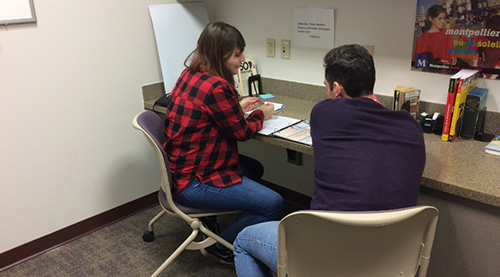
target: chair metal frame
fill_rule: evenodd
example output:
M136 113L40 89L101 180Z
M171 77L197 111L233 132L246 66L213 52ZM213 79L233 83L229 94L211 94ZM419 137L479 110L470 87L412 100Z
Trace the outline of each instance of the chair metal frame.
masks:
M278 276L404 276L426 276L438 218L438 210L431 206L417 206L410 208L384 211L362 212L300 211L288 215L280 221L278 229Z
M200 218L204 217L233 214L239 213L241 211L229 211L221 210L203 209L188 207L174 201L171 191L172 178L170 170L167 156L163 148L163 144L166 140L163 131L163 121L158 114L152 111L143 111L135 116L132 122L134 128L142 131L154 150L160 166L161 176L161 184L158 196L162 211L159 213L149 222L148 229L143 237L144 241L154 241L153 224L166 213L177 216L186 222L192 228L192 232L188 237L166 260L151 276L157 276L184 250L200 250L205 248L218 242L230 250L234 250L234 246L207 228L201 223ZM200 231L204 234L206 238L200 241L196 241L197 236Z

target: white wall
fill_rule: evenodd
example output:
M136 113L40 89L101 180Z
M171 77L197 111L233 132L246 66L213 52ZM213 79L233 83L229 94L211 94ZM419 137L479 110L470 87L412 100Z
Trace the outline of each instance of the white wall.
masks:
M153 31L147 6L151 4L174 3L174 0L156 0L138 1L130 0L82 1L54 0L50 1L34 1L38 22L34 24L0 26L0 253L153 192L159 186L159 177L153 152L140 133L131 127L131 118L142 109L141 85L162 81ZM322 59L326 50L298 49L292 45L291 60L265 57L265 38L275 38L278 46L281 39L292 39L292 13L294 7L335 8L336 45L351 43L374 45L377 71L376 93L390 95L396 85L403 84L422 88L422 100L444 103L449 76L409 71L416 1L384 0L377 1L361 0L342 1L338 0L207 0L210 17L228 22L241 30L247 41L246 56L256 59L260 73L266 77L322 85ZM499 112L499 81L480 80L479 85L491 89L487 109Z
M259 71L264 77L321 85L323 80L322 59L327 50L300 49L294 46L292 28L292 16L294 7L327 8L335 8L335 45L354 43L375 46L374 57L377 70L376 94L392 95L393 90L398 84L419 87L422 91L422 100L445 104L449 75L413 72L410 68L416 0L407 1L399 0L310 0L306 1L290 0L255 0L251 1L239 0L214 0L214 18L227 22L237 27L244 34L247 44L244 55L255 60ZM441 212L429 267L428 276L497 276L499 271L496 245L498 241L498 209L493 207L430 189L426 189L419 197L419 203L436 206ZM313 181L312 177L313 167L311 157L304 154L304 163L301 168L287 163L284 149L252 140L240 144L241 151L260 160L266 168L264 179L307 195L312 195ZM265 46L266 38L274 38L278 47L281 39L292 39L291 60L282 60L278 54L275 58L267 58ZM478 86L489 88L488 110L499 111L500 93L500 81L480 79ZM253 151L257 148L264 151Z
M148 5L175 2L167 0L136 1L132 0L89 0L83 1L54 0L50 1L34 1L38 22L34 24L0 26L0 253L158 190L160 178L154 154L141 133L132 128L131 121L134 115L143 110L141 85L162 81Z
M446 103L446 97L449 75L416 72L410 70L413 40L413 30L416 8L416 0L381 0L377 1L367 0L270 0L211 0L214 4L214 18L236 26L246 38L247 46L244 53L246 57L255 59L260 74L266 77L319 85L323 83L322 58L329 49L316 49L294 47L293 36L293 8L322 8L335 10L335 46L351 43L374 46L374 58L377 71L375 93L392 96L394 88L398 85L408 85L422 89L421 99L429 102ZM291 60L282 60L278 52L275 58L266 57L266 38L274 38L276 42L276 50L279 51L281 39L292 39ZM500 111L500 81L480 79L478 85L489 89L488 111Z

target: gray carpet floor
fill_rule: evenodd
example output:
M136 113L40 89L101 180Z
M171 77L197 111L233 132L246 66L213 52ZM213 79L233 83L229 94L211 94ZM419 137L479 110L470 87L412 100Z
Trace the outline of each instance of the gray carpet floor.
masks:
M66 276L150 276L187 237L190 233L190 228L178 218L168 215L163 216L154 226L155 240L149 243L142 241L142 235L147 228L148 223L162 208L156 206L113 224L12 267L0 272L0 277L15 276L49 276L53 277ZM234 266L221 264L211 258L203 256L199 251L184 250L163 272L161 276L214 276L219 277L236 276ZM221 223L230 222L233 218L220 218Z

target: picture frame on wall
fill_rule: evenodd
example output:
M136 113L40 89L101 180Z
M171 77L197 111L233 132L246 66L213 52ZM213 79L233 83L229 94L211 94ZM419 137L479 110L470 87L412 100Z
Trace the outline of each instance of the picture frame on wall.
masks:
M0 0L0 25L5 25L25 23L33 23L37 22L35 10L33 0Z

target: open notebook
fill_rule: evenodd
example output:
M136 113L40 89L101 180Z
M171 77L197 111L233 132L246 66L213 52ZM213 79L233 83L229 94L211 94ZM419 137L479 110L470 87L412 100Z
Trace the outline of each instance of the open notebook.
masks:
M293 118L282 116L274 115L269 119L264 121L263 128L257 133L265 135L270 135L283 129L290 126L300 122L302 120Z
M293 125L274 133L274 136L282 138L301 143L308 145L312 145L312 139L310 133L310 126L309 121L305 120Z

